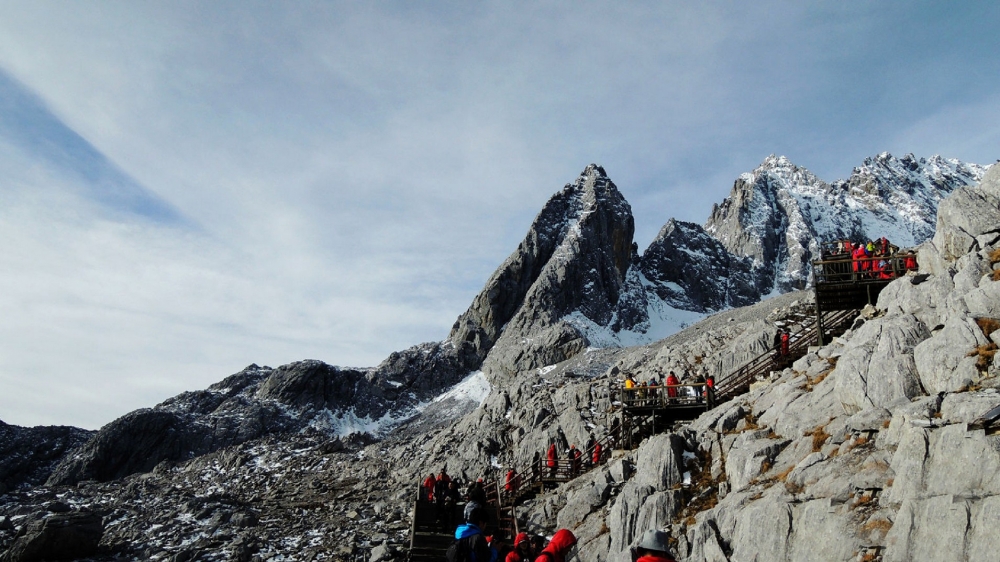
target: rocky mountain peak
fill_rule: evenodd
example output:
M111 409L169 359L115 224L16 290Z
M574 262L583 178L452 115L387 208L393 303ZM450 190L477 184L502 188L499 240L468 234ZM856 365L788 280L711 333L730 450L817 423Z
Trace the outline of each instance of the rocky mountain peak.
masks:
M635 248L633 243L634 221L630 206L601 166L591 163L576 179L550 198L533 222L522 242L493 275L467 311L456 321L449 338L454 344L471 343L480 358L485 358L502 339L506 341L505 350L494 353L494 365L506 370L518 370L537 361L559 361L586 348L587 340L580 331L561 319L575 312L598 325L608 325L615 316L615 310ZM542 357L517 349L528 336L547 351Z
M854 169L849 179L826 183L808 170L794 164L785 157L771 155L754 171L743 174L736 180L729 196L719 205L714 206L704 229L735 255L751 258L764 281L766 292L805 288L810 282L810 262L818 253L818 241L849 237L856 240L886 237L901 247L915 246L933 235L935 214L939 202L957 188L974 184L982 178L985 167L940 157L918 158L911 154L898 158L885 152L865 159L863 165Z

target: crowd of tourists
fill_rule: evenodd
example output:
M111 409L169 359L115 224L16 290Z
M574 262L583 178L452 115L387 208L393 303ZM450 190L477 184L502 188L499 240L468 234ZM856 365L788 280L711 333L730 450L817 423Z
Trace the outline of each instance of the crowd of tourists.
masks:
M454 541L446 553L446 561L454 562L569 562L578 556L578 539L570 529L558 529L548 541L544 537L521 532L515 536L512 547L502 544L486 533L489 518L484 504L469 501L464 510L464 522L456 527ZM637 545L631 549L632 562L674 562L669 542L669 534L655 529L645 532Z
M886 237L882 237L877 240L854 242L849 239L839 240L832 244L828 244L824 249L822 257L825 261L842 261L851 263L849 271L853 280L876 279L885 280L892 279L908 271L916 271L918 266L915 254L911 249L901 254L897 245L893 245ZM837 270L828 272L845 274L849 272Z
M623 402L629 406L661 406L682 403L701 403L707 399L709 404L714 403L715 380L713 375L699 376L689 382L682 383L674 371L670 371L664 380L661 375L655 374L647 381L636 382L635 378L630 374L626 376L622 384Z

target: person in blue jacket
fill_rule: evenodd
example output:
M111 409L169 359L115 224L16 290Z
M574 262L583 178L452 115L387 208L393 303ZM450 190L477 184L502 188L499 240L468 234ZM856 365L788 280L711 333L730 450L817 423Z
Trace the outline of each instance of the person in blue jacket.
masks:
M455 544L448 550L447 557L449 562L469 561L474 562L497 562L498 556L498 551L489 545L488 540L483 531L487 522L486 510L478 502L469 502L465 508L465 518L467 522L458 526L455 532Z

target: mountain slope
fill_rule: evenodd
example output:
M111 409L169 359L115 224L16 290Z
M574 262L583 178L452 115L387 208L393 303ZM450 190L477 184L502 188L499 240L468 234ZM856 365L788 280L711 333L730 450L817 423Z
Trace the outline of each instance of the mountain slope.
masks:
M629 205L602 168L592 164L585 169L573 184L568 184L548 201L534 221L521 244L490 278L467 312L459 317L450 336L452 343L472 342L495 371L514 372L561 361L585 349L589 344L584 334L563 319L575 312L597 325L608 326L616 320L627 328L643 318L621 317L645 312L637 309L620 316L618 308L627 273L635 248L633 242L634 222Z
M986 167L935 156L925 159L908 154L899 159L887 153L864 160L863 165L854 169L849 179L828 184L784 157L769 156L755 171L741 175L736 181L729 197L713 208L704 229L735 255L750 257L765 286L764 294L806 287L811 283L810 261L819 257L819 242L847 238L857 241L875 239L885 236L899 247L912 247L932 237L938 203L957 188L975 184L983 177Z

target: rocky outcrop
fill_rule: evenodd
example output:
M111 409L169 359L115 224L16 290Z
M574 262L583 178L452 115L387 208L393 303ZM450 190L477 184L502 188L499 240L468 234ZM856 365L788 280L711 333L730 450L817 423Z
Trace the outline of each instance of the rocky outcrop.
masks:
M758 301L764 290L754 273L752 260L733 254L719 241L706 233L701 226L671 219L663 228L642 255L638 267L655 296L670 306L684 310L703 311L715 311L727 308L745 306Z
M456 322L449 339L456 345L469 342L483 359L489 354L493 368L510 373L565 360L585 348L589 343L579 329L564 321L565 316L576 313L585 321L601 326L619 325L628 328L643 318L622 318L616 313L633 252L634 221L628 204L600 166L590 164L577 180L552 197L537 216L521 244L491 277L470 307Z
M45 560L75 560L94 555L98 552L98 546L104 531L102 518L99 514L87 512L54 514L27 525L22 534L0 558L0 562L31 562Z
M937 226L933 239L923 250L920 262L927 263L930 270L940 274L942 262L954 263L967 254L976 252L988 246L995 246L1000 239L1000 176L1000 167L994 166L978 186L960 190L943 202L938 209Z
M907 402L914 397L925 394L914 358L914 348L930 336L928 328L913 315L903 314L890 317L876 319L864 324L843 348L835 370L836 390L838 397L846 412L854 413L871 408L885 408L901 402Z
M48 479L49 485L70 484L85 480L107 481L151 470L163 461L181 461L271 434L305 431L315 431L334 436L343 436L355 432L379 433L412 416L417 405L432 398L467 375L471 359L467 347L457 348L449 343L426 344L393 354L375 369L345 369L317 361L301 361L273 369L253 365L201 391L183 393L152 408L129 413L104 427L69 457L64 458L54 469Z
M737 179L729 197L714 207L704 229L720 241L732 254L751 258L756 266L756 274L766 291L802 288L811 282L811 260L819 258L819 243L844 238L871 240L887 235L899 247L914 246L928 239L934 232L934 219L939 202L958 188L973 185L982 178L986 168L936 156L926 159L908 154L898 159L886 153L865 160L863 165L854 169L849 179L827 183L783 157L770 156L755 170Z
M59 462L69 453L82 445L93 436L95 432L68 426L54 426L22 427L9 425L0 421L0 494L10 490L40 485L45 482Z

